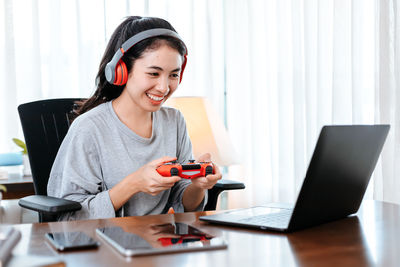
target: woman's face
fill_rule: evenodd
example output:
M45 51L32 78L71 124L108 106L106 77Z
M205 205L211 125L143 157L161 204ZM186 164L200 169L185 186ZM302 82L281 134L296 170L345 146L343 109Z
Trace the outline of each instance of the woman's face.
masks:
M166 44L163 44L155 49L149 50L144 52L141 58L135 60L134 64L129 74L126 86L124 90L137 107L141 108L144 111L153 112L159 110L161 106L167 99L178 87L182 63L182 57L179 52Z

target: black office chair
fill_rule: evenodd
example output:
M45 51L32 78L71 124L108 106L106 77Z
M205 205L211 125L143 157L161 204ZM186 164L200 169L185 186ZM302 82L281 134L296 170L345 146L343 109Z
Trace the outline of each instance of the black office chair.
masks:
M44 100L21 104L18 109L27 148L32 174L35 192L36 195L25 197L19 200L19 206L39 212L39 222L45 222L55 221L59 215L63 213L76 211L81 209L80 203L64 199L47 196L47 185L51 169L59 148L69 128L73 107L75 102L82 99L70 98L66 99L54 99ZM244 183L222 179L213 188L209 190L209 197L205 210L215 210L219 194L225 190L245 189Z

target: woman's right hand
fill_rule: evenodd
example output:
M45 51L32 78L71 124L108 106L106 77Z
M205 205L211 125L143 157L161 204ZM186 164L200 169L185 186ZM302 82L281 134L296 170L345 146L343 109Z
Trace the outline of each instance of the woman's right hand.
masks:
M139 191L150 194L154 196L165 190L169 189L177 182L182 179L179 176L164 177L159 174L156 169L163 164L177 159L175 158L166 156L152 161L143 166L134 173L133 176L136 180Z
M182 179L177 176L168 177L164 177L159 174L156 169L163 164L170 161L176 160L176 158L170 157L162 157L164 158L157 159L143 166L133 173L132 173L126 177L112 188L109 191L109 195L114 208L116 211L122 207L133 195L139 192L147 193L154 196L165 190L169 189L177 182Z

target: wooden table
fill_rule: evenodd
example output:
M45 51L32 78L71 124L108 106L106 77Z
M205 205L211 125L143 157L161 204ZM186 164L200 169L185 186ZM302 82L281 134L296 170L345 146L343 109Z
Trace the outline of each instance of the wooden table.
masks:
M9 173L9 178L0 180L0 184L2 184L6 186L7 190L7 192L3 192L3 199L18 199L26 196L33 195L35 194L34 189L33 183L32 176L23 176L20 174L15 173L11 173L10 175Z
M22 239L13 252L16 257L31 255L52 256L58 257L69 266L207 266L236 266L240 267L255 266L389 266L400 266L400 206L376 201L365 201L356 216L289 234L283 234L264 231L212 225L198 220L198 216L214 213L210 212L186 213L149 216L66 222L18 225L14 226L22 232ZM120 226L127 230L153 224L173 223L171 222L182 222L191 224L211 234L223 236L228 242L228 249L203 252L195 252L154 256L147 256L127 258L122 257L99 238L95 233L95 228L107 226ZM55 252L44 240L44 234L50 231L82 231L99 240L102 244L98 250L89 250L80 252L60 253Z

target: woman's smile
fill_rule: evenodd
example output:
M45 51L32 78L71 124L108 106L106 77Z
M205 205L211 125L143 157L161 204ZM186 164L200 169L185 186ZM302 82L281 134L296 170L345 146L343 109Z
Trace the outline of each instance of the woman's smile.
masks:
M146 93L146 95L149 99L152 104L154 105L158 105L162 103L164 99L167 94L163 96L153 95L155 94Z

